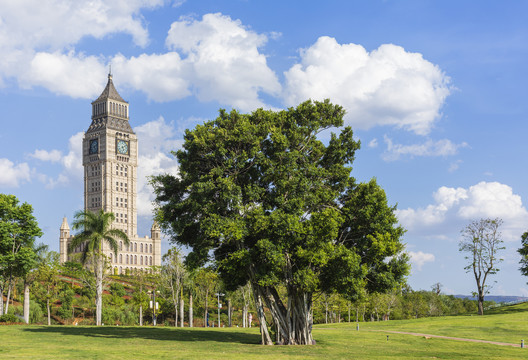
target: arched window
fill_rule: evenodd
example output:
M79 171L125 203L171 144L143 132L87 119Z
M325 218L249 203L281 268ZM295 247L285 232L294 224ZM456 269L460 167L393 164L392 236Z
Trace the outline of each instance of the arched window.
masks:
M143 252L143 243L141 243L140 246L140 252Z
M122 251L123 249L123 243L124 242L120 241L119 246L119 250Z
M119 263L123 264L121 263L123 263L122 258L122 254L119 254Z
M137 243L134 243L134 251L137 252Z
M135 255L134 258L134 264L138 265L137 264L137 255Z
M129 256L127 253L126 258L126 264L129 264Z
M150 256L149 263L150 261L150 266L152 266L152 256Z
M152 253L152 244L149 245L150 251L148 252Z
M143 265L143 256L140 256L140 265Z

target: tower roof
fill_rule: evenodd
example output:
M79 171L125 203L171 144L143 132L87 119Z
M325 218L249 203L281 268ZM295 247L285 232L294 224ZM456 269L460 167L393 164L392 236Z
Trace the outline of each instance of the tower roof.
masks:
M64 216L63 221L60 228L62 230L68 230L70 229L68 224L66 216L65 218Z
M119 94L115 88L112 80L112 76L109 72L108 76L108 80L107 84L105 88L101 94L95 101L95 102L107 99L111 99L116 100L122 102L126 102Z

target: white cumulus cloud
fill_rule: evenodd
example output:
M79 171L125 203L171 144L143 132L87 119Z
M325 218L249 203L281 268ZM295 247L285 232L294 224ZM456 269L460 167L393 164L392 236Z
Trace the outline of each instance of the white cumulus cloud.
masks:
M238 20L233 20L227 16L217 13L204 15L202 20L192 20L183 18L171 25L166 42L169 49L182 52L185 57L184 63L189 64L186 75L190 77L197 97L202 101L216 100L224 104L228 104L243 110L250 110L265 105L259 98L259 92L263 91L269 94L279 94L281 88L275 73L268 67L265 55L260 53L259 49L267 43L267 36L256 33L247 28Z
M103 0L81 1L46 0L28 0L20 1L0 0L0 51L3 55L0 61L0 82L9 77L17 77L22 85L27 87L35 85L50 87L52 91L70 94L62 89L56 89L50 81L56 70L44 65L52 63L66 69L65 63L61 64L60 60L75 63L67 54L71 47L85 37L101 39L110 34L119 33L129 34L137 46L145 46L148 42L148 32L140 13L142 9L163 5L163 0L121 0L107 1ZM91 61L91 57L78 56L80 61L77 65ZM33 81L30 75L39 75ZM70 71L68 75L72 76L76 73ZM82 86L82 81L74 83ZM67 57L61 59L60 53Z
M0 187L18 187L21 183L26 181L30 181L31 177L30 176L31 172L28 164L26 163L15 164L11 161L5 158L0 158Z
M477 220L481 218L500 218L504 220L504 224L502 228L503 239L507 241L516 241L525 230L528 219L528 212L522 203L521 197L513 193L513 189L508 185L497 182L481 182L468 188L462 188L440 187L433 195L435 202L424 207L415 209L412 208L397 210L397 216L404 227L410 230L410 234L426 233L430 236L447 236L452 235L458 237L460 230L472 220Z
M62 159L62 154L59 150L55 150L49 151L36 149L34 153L30 155L32 157L38 159L42 161L58 162Z
M384 140L387 145L387 148L385 152L382 156L384 160L389 161L399 160L403 156L408 156L412 157L419 156L431 157L440 156L445 157L457 154L459 149L469 146L464 142L460 144L456 144L447 139L443 139L436 141L430 139L420 144L405 145L399 144L395 144L389 137L385 136Z
M410 260L413 266L414 267L419 271L421 271L424 264L428 262L433 262L435 261L435 257L433 254L429 253L425 253L421 251L416 252L410 251L408 253L410 256Z
M83 179L82 152L82 140L85 132L79 132L72 136L71 136L68 142L68 151L65 155L60 151L55 149L50 151L44 150L37 150L29 156L42 161L46 161L54 163L59 163L63 166L61 172L55 177L39 173L38 178L41 182L45 183L47 188L54 188L57 186L67 184L73 182L81 182Z
M181 147L182 141L176 139L176 131L172 125L165 122L164 118L160 117L159 119L144 124L134 128L138 139L139 147L138 170L138 191L137 208L139 216L148 216L153 214L153 209L152 202L154 199L152 188L148 182L150 176L166 173L176 175L178 172L178 167L175 158L170 155L170 151L176 150Z
M343 105L347 111L346 121L355 127L366 129L380 125L390 125L409 130L422 135L429 133L436 119L440 117L442 105L450 92L449 79L437 66L424 59L421 54L408 52L400 46L385 44L368 53L360 44L340 44L333 38L324 36L319 38L314 45L301 51L301 62L295 65L285 72L286 83L285 88L285 97L287 105L294 105L309 98L319 100L330 98L335 103Z

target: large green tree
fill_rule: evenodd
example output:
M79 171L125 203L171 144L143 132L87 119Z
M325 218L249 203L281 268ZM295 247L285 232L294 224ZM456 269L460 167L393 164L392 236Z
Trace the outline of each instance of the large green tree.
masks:
M401 237L404 231L397 224L392 208L387 205L384 192L375 183L357 184L350 175L352 162L360 144L354 140L352 129L344 128L339 135L331 134L326 146L318 137L321 132L343 125L344 108L327 102L307 102L283 111L266 111L261 109L246 115L233 111L229 113L221 110L218 118L186 132L183 149L175 153L180 165L179 176L161 175L154 178L153 183L157 198L159 221L174 241L193 248L186 261L198 265L204 264L212 253L219 273L229 291L250 281L264 344L272 344L263 308L269 308L278 331L277 340L285 344L312 344L312 295L320 291L340 291L352 299L364 286L381 291L403 281L408 269L406 256L402 255ZM285 288L285 295L281 295L279 288Z
M37 255L35 252L35 239L43 235L33 214L33 207L27 203L20 204L19 200L13 195L0 194L0 315L3 311L7 314L9 300L14 284L16 278L25 278L28 273L33 269L37 261ZM3 294L7 286L7 302L5 308L3 302Z
M114 213L106 213L102 208L99 212L83 211L79 211L74 216L75 219L72 224L72 229L81 231L74 236L69 246L70 253L77 247L81 247L82 251L80 260L83 265L89 265L95 276L96 304L96 325L101 326L102 308L103 282L105 271L105 266L106 260L103 251L103 246L106 242L117 258L118 244L118 240L122 239L125 245L129 245L130 241L126 233L121 230L112 227L115 217Z

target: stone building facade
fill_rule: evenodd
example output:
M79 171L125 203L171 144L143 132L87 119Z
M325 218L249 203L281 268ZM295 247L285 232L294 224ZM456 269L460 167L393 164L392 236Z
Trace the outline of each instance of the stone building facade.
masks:
M120 229L126 233L130 240L130 245L126 246L120 241L117 257L105 243L103 251L111 263L114 273L121 274L134 272L140 269L144 270L154 266L161 266L161 232L159 226L154 222L151 229L151 236L137 237L137 177L138 155L138 140L129 123L129 103L122 99L114 86L111 73L109 74L107 84L101 95L92 104L92 123L84 134L82 147L84 174L84 210L95 211L102 209L106 212L113 212L116 218L113 227ZM64 217L60 230L60 260L62 264L72 258L68 253L68 244L72 237L68 223ZM74 253L78 253L82 249L75 249Z

